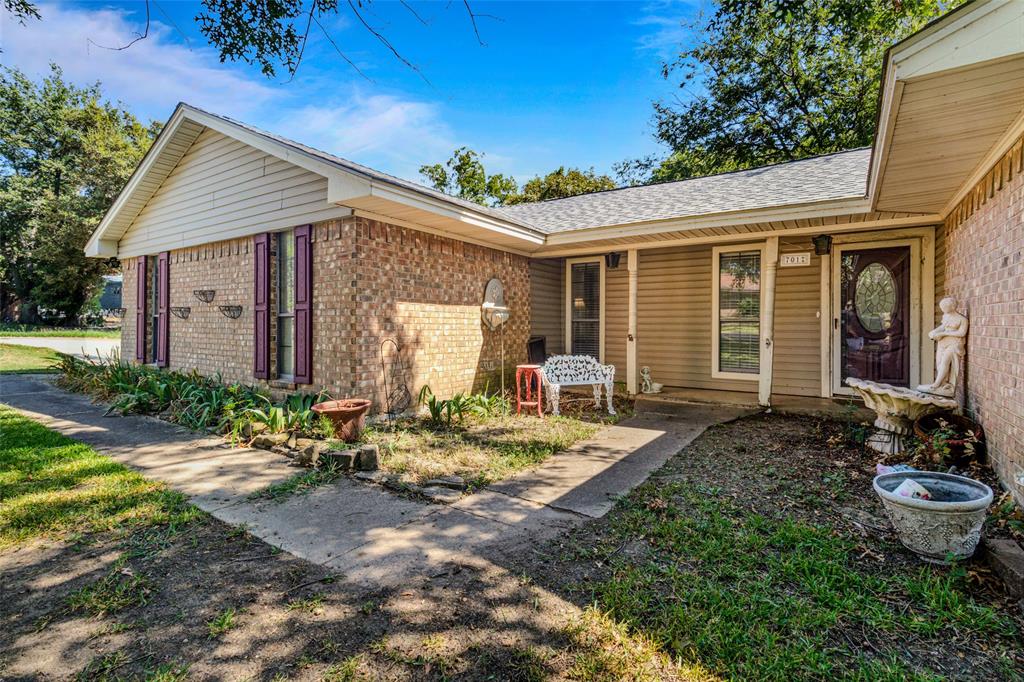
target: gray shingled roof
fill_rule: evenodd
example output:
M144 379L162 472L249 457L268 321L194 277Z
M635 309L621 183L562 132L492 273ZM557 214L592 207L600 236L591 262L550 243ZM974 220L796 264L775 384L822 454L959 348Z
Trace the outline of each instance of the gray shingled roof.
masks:
M397 186L546 234L572 230L666 219L692 217L732 211L767 208L821 201L865 197L871 148L863 148L753 169L687 180L611 190L561 199L496 208L485 207L373 169L224 116L185 105L316 157L340 168L374 180Z
M871 148L863 148L765 167L680 181L612 190L541 202L502 207L499 211L511 219L526 223L546 233L657 220L699 216L731 211L767 208L821 201L865 197Z

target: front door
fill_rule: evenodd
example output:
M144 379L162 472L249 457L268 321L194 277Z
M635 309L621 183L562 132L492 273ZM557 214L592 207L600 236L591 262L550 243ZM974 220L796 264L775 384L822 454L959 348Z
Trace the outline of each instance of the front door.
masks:
M840 385L850 376L898 386L909 386L911 382L912 290L912 249L908 244L878 248L842 249L839 253L839 307L836 317L836 334L839 347L838 369Z

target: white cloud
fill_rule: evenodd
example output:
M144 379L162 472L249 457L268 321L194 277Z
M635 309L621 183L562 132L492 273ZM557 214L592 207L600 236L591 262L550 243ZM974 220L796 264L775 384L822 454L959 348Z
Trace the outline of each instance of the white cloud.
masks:
M369 95L354 89L351 94L331 104L308 105L288 112L287 119L268 123L277 131L291 137L301 135L301 142L332 152L341 157L415 181L419 180L418 169L421 164L446 159L456 146L455 135L443 121L437 106L430 103L410 100L392 95Z
M457 145L436 104L396 94L373 94L357 75L347 82L331 72L305 75L288 84L268 80L255 69L221 64L216 52L208 46L193 42L190 50L174 28L153 18L148 37L121 51L106 50L92 45L125 45L143 28L137 18L117 9L70 7L45 3L39 6L43 19L20 26L0 12L4 64L17 67L35 79L48 72L51 61L61 65L68 80L82 85L101 80L105 97L123 102L140 117L165 119L179 100L234 118L398 176L416 181L420 164L444 160Z
M693 38L693 31L685 25L692 22L697 12L704 3L699 0L658 0L644 7L642 15L633 24L649 29L638 39L638 45L641 50L654 52L662 61L670 61L678 55L680 45L690 43Z
M1 18L5 61L36 77L46 73L50 62L60 65L69 79L80 84L101 80L106 96L123 101L147 116L161 118L169 114L176 102L183 99L215 111L229 110L239 116L273 98L274 90L269 84L252 79L220 65L214 50L196 45L191 49L176 40L174 29L154 19L147 38L137 42L128 49L119 51L103 49L96 45L119 46L131 41L143 27L124 12L113 9L82 9L42 3L40 7L41 21L29 20L24 27L6 17Z

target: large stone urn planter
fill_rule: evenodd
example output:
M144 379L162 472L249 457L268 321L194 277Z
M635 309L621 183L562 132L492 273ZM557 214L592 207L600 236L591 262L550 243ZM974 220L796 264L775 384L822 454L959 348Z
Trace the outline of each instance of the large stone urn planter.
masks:
M935 472L911 471L882 474L874 479L873 486L896 530L902 544L925 560L933 563L946 564L951 558L962 559L971 557L979 542L988 507L993 499L993 491L987 485L966 477ZM905 479L911 479L927 489L931 494L931 499L921 499L899 495L894 492Z
M349 443L358 441L365 424L365 416L372 404L372 400L364 399L344 399L321 402L312 406L312 410L317 414L327 416L334 426L335 436Z

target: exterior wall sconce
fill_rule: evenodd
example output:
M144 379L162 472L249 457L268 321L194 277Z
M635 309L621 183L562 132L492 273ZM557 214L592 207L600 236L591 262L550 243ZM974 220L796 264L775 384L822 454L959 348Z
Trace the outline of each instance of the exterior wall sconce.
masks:
M618 268L622 254L618 252L613 252L605 255L605 264L608 269L614 269Z
M830 254L832 245L832 235L820 235L812 239L816 255L821 256Z

